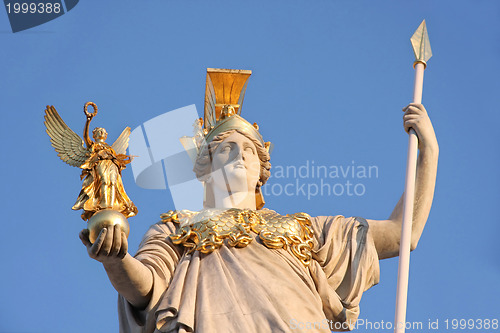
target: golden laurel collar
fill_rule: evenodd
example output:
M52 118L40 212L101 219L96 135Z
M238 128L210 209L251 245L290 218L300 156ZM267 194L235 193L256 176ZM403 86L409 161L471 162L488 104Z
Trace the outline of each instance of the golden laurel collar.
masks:
M245 247L252 242L256 233L265 246L271 249L281 249L289 250L305 265L309 264L312 255L311 251L313 247L313 234L309 215L305 213L288 214L283 216L269 209L258 210L240 209L232 209L225 210L211 209L195 212L185 210L179 211L170 211L161 215L162 222L173 222L178 224L176 232L169 236L174 244L181 244L188 249L188 254L196 250L208 254L221 247L227 238L227 245L240 248Z

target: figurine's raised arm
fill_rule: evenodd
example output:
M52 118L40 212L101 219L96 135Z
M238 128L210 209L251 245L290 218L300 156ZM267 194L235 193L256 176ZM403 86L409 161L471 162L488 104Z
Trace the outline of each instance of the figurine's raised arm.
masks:
M86 116L86 123L84 129L84 140L87 146L87 148L90 148L92 144L93 143L91 139L90 140L89 129L90 123L92 119L97 113L97 107L95 103L91 102L87 102L84 107L84 112ZM93 107L94 111L93 113L88 113L87 109L90 104Z
M437 141L432 124L423 105L413 103L402 109L405 113L403 117L405 130L414 129L418 137L419 147L419 154L417 164L414 206L411 241L411 250L415 249L425 226L432 204L436 179L439 149ZM394 257L398 255L401 236L401 231L403 211L403 198L402 196L389 218L386 220L368 220L368 221L378 254L380 259Z

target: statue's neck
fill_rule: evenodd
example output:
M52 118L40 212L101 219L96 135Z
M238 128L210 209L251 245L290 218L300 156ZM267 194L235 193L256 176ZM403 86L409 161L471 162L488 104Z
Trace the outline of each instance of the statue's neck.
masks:
M214 201L215 207L211 208L222 209L236 208L243 209L247 209L256 210L255 192L251 191L234 192L230 193L226 191L221 190L216 187L213 187Z

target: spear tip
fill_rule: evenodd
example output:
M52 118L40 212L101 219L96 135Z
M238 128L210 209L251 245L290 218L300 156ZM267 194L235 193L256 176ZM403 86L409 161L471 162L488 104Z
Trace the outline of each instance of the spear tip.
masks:
M425 19L424 19L419 26L411 38L411 42L415 56L415 62L422 62L425 66L427 61L431 58L432 52L428 35Z

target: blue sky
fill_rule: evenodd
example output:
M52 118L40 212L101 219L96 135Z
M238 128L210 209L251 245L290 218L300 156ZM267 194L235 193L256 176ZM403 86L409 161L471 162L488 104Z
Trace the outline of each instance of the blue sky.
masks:
M284 214L303 211L313 215L341 215L380 219L387 219L403 191L407 136L403 130L401 109L411 101L413 81L413 55L409 39L424 17L427 23L433 54L425 73L423 102L432 119L440 146L438 178L433 207L417 251L412 252L407 321L424 323L439 320L439 331L446 331L445 320L460 319L500 319L499 217L495 212L500 199L498 109L500 38L500 3L496 1L320 1L193 2L157 1L81 1L72 11L54 20L24 32L11 33L6 13L0 9L2 130L0 136L3 144L1 201L3 235L0 247L2 261L0 315L0 332L117 332L116 294L100 264L90 259L77 236L85 224L71 208L80 190L79 171L60 162L42 125L45 105L54 105L68 125L80 134L84 123L82 107L89 100L99 105L99 113L92 125L105 127L113 141L125 126L136 127L155 116L193 103L202 111L206 68L252 69L243 109L246 119L257 122L265 139L275 144L271 161L274 166L301 166L307 163L328 166L377 166L378 176L370 178L324 179L331 183L350 181L364 186L364 195L269 195L265 206ZM159 220L159 214L174 207L168 191L142 189L135 185L131 170L125 170L123 178L127 192L139 209L139 215L131 219L130 252L134 253L146 228ZM374 322L393 321L398 259L381 261L381 282L363 295L360 318ZM267 185L292 183L297 179L273 177ZM302 179L308 184L320 182L318 178Z

